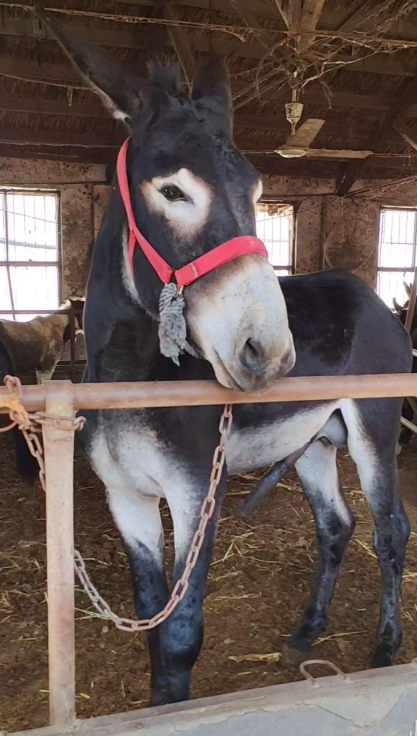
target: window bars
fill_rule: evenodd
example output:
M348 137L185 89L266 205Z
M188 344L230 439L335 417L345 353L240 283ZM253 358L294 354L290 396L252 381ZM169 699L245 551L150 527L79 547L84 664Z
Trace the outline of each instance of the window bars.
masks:
M59 231L58 225L59 199L58 192L0 189L0 318L26 321L39 314L53 311L59 307Z

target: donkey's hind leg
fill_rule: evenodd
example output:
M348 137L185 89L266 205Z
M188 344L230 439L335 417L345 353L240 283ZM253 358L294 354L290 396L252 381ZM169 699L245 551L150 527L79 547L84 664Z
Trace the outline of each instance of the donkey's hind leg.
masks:
M382 585L377 641L371 664L376 667L390 665L395 654L401 644L400 589L405 550L409 534L409 525L399 492L396 462L396 444L398 437L401 408L401 399L384 399L362 400L354 402L346 400L342 413L348 429L348 446L351 455L356 464L361 484L373 516L374 522L373 543L381 571Z
M307 657L314 641L326 628L328 610L342 558L354 528L354 520L341 492L338 479L336 461L336 446L323 444L319 439L311 445L297 462L295 467L314 515L319 554L317 577L311 591L310 598L299 625L290 638L284 653L284 663L289 665L298 663Z

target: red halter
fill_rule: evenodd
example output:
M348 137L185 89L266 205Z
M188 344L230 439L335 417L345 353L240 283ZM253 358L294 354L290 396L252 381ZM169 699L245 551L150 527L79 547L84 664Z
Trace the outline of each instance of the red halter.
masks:
M267 251L262 241L252 236L242 236L236 237L221 244L177 270L173 270L145 238L136 225L131 203L127 176L126 157L129 139L127 139L120 149L117 160L117 177L120 194L125 208L129 230L127 255L130 272L133 268L133 256L135 243L140 248L162 282L167 285L174 276L176 284L180 287L186 286L193 282L201 276L226 263L244 254L253 253L260 254L267 257Z

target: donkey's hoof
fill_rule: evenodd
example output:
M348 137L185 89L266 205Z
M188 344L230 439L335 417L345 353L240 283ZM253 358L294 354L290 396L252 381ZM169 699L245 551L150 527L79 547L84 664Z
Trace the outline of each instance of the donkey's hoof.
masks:
M387 651L387 647L381 646L383 647L377 647L371 658L370 665L372 669L376 668L380 668L392 666L393 662L392 651Z
M300 649L293 647L286 643L283 645L282 652L280 662L283 666L289 668L293 667L297 667L310 657L311 653L311 649Z

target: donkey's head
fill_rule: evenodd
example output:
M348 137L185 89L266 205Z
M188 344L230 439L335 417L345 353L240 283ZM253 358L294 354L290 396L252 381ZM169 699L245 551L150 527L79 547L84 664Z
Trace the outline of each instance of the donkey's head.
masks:
M186 96L181 88L177 66L151 63L147 80L137 77L106 58L102 52L74 38L73 34L48 14L40 15L74 63L116 117L124 120L130 132L126 163L131 205L136 223L145 238L173 269L178 269L221 244L238 236L255 236L255 205L261 193L261 183L258 173L235 147L232 138L232 109L229 80L224 66L216 60L206 64L195 76L190 95ZM285 302L275 274L263 254L243 254L198 279L184 289L188 339L199 355L210 362L220 383L226 386L248 390L261 390L292 368L295 358L292 336L289 330ZM159 316L158 305L162 284L158 276L139 248L135 248L131 269L127 258L126 227L120 234L121 263L124 284L132 299L140 303L155 319Z

